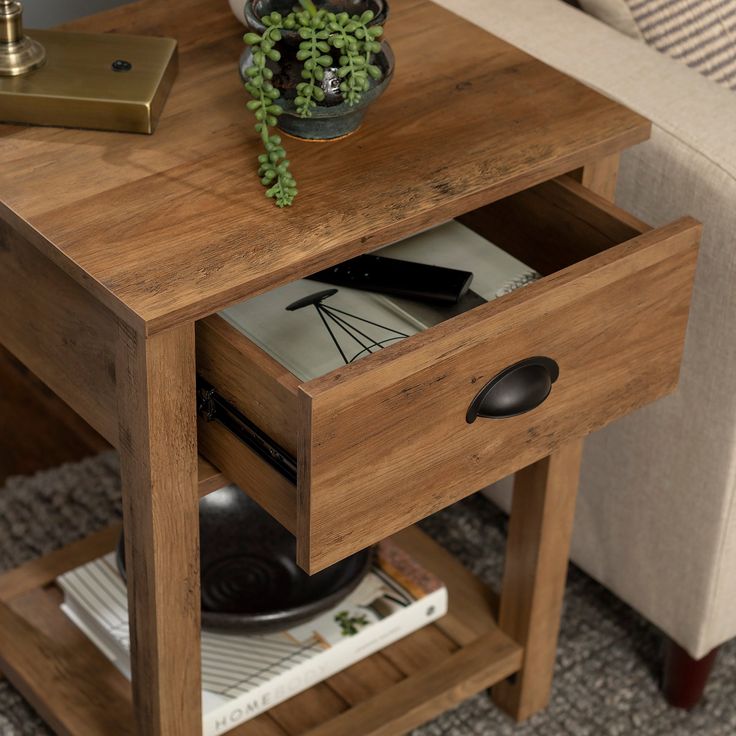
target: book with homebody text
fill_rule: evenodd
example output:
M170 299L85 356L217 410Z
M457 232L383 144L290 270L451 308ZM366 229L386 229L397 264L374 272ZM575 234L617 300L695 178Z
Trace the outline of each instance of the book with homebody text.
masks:
M229 632L202 631L203 732L205 736L218 736L443 616L447 610L447 589L437 577L417 563L392 540L378 544L372 569L354 591L338 605L312 620L279 633L263 635L245 635ZM114 554L109 554L60 576L56 581L64 593L63 611L98 647L126 677L130 677L127 589L116 567Z

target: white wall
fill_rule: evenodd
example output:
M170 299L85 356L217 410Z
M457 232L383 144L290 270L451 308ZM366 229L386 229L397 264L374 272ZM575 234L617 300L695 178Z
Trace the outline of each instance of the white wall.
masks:
M97 12L117 5L121 5L131 0L21 0L24 8L24 25L29 28L46 28L79 17Z

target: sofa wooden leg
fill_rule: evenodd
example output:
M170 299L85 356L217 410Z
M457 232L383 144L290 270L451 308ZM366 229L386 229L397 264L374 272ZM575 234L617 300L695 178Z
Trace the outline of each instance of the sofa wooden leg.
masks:
M670 639L666 638L664 649L664 661L662 683L662 691L667 701L671 706L689 710L698 704L702 696L715 661L718 650L717 647L702 658L697 660L692 658L687 651Z

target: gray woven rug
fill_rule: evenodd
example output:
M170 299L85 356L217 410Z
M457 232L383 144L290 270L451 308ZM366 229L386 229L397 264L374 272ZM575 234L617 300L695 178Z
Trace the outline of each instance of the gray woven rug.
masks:
M652 664L657 661L659 638L656 631L638 615L573 566L569 576L552 703L545 712L518 726L494 708L485 695L477 696L415 732L414 736L559 736L733 736L736 732L736 644L723 647L705 701L690 714L668 708L658 692ZM12 478L0 492L0 570L55 549L107 523L118 516L119 486L116 457L110 453L28 478ZM500 578L504 539L504 516L480 496L471 498L425 521L424 528L489 584L496 585ZM0 735L5 736L44 736L49 733L34 713L5 680L0 680Z

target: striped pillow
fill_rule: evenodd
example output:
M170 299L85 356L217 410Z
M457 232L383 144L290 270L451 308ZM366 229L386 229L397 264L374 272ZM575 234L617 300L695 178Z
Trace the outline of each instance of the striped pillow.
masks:
M601 6L615 6L621 16L621 5L625 3L638 35L650 45L673 58L682 61L712 80L736 90L736 0L580 0L585 9L602 19Z

